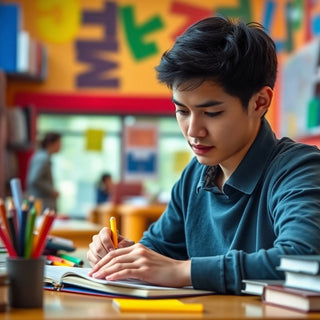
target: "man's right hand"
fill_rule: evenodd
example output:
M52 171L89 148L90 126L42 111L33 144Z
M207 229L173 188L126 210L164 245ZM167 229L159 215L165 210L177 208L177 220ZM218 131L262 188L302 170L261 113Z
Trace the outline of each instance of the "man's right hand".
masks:
M89 245L89 249L87 253L87 258L89 263L92 267L98 263L107 253L115 249L112 241L111 232L111 228L105 227L100 230L99 234L93 236L92 241ZM134 244L134 242L123 237L124 236L118 235L118 248L123 248L128 247Z

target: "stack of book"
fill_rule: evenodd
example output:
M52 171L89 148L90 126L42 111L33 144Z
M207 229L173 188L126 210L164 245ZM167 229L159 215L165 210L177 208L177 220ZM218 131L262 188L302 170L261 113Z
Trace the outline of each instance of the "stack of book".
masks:
M283 307L299 311L307 312L312 311L320 311L320 255L285 255L280 257L280 266L276 269L283 271L285 274L285 279L283 283L284 284L270 285L265 286L262 296L262 301L267 304Z
M243 280L244 287L242 291L245 294L260 295L264 303L270 305L282 307L294 310L306 312L315 311L320 311L320 255L284 255L280 257L280 264L276 269L283 271L285 275L285 280L247 279Z

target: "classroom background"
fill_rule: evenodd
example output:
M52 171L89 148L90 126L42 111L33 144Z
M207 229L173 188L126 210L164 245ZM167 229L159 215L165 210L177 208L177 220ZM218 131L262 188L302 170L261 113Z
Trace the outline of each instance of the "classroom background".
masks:
M115 182L140 182L143 186L142 196L161 202L169 201L171 188L192 156L176 123L169 90L157 82L154 68L158 63L162 54L189 25L207 16L220 15L262 23L276 43L279 60L278 78L275 97L267 118L278 136L289 136L299 141L320 145L319 62L320 2L309 0L200 0L196 3L191 0L118 0L114 1L98 0L1 0L0 5L0 102L0 198L8 195L8 182L13 177L19 177L24 188L28 160L35 150L37 139L47 131L56 131L62 134L62 150L52 157L55 184L60 193L58 201L59 211L70 217L84 219L95 205L95 188L102 173L110 172ZM139 198L135 201L145 201Z

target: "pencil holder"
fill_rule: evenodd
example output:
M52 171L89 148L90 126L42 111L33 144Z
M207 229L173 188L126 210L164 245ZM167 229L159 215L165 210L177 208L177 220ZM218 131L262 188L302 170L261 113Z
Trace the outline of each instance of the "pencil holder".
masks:
M17 257L18 258L8 257L6 261L6 265L10 283L8 294L8 298L9 306L15 308L41 308L43 305L43 291L44 267L45 261L44 257L34 258L36 259Z

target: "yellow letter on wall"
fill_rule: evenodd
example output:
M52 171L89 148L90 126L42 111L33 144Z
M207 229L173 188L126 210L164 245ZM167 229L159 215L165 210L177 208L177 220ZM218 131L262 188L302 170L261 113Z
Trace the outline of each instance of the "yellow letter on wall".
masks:
M81 20L81 10L79 0L37 0L36 5L38 11L42 14L39 14L36 22L37 28L39 33L43 39L49 42L58 43L62 43L67 42L71 40L75 37L78 30L80 26Z

